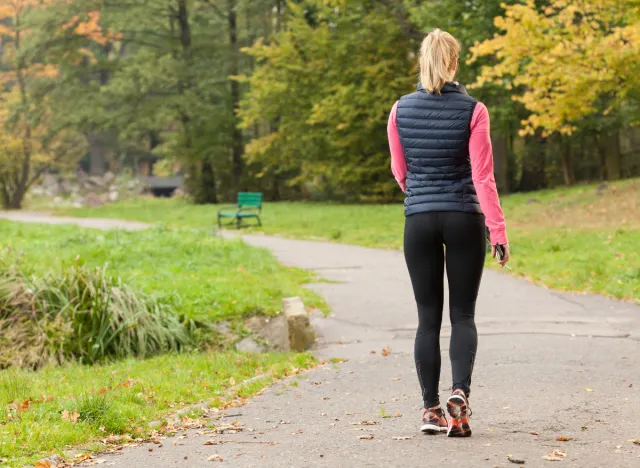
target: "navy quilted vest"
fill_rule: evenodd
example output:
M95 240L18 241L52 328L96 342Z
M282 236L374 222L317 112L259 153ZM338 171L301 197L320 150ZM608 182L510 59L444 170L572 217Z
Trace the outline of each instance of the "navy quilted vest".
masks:
M446 83L440 94L432 94L425 91L422 85L418 85L418 91L402 97L399 101L397 109L397 127L407 163L405 215L409 216L417 213L435 211L459 211L475 213L482 213L473 183L469 153L470 124L477 101L468 95L463 87L456 83Z

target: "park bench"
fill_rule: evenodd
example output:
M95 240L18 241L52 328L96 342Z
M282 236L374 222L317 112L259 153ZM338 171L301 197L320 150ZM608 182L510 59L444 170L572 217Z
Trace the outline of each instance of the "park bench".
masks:
M263 194L261 193L239 192L237 199L237 204L234 206L222 207L218 212L218 227L222 228L222 220L225 218L230 218L235 221L235 223L238 229L242 227L242 220L253 218L257 220L258 226L262 226L260 217L262 206Z

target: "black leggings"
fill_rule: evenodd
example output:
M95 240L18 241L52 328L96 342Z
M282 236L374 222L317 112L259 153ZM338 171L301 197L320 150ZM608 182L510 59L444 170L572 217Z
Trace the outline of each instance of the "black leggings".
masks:
M460 212L427 212L406 217L404 240L404 251L417 305L419 320L415 344L415 361L425 409L439 404L439 382L441 366L440 339L444 294L444 269L446 264L449 289L450 318L452 326L449 353L452 367L453 390L462 389L468 396L477 347L477 332L474 320L476 301L481 280L486 252L485 217L480 214Z

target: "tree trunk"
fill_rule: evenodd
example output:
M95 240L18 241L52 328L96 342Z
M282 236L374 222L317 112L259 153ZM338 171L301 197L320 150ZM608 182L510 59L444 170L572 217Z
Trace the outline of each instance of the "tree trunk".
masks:
M20 168L13 173L8 175L2 184L3 192L3 200L6 208L11 209L20 209L24 195L29 187L31 174L31 159L33 150L32 139L33 138L31 124L29 117L29 110L30 102L24 72L26 68L22 58L19 55L21 48L22 41L20 16L18 15L15 20L16 33L14 47L18 56L16 70L16 75L18 87L20 94L20 104L24 128L24 132L22 144L23 150L23 155Z
M570 140L566 139L560 147L562 152L562 170L564 177L564 183L568 185L575 185L576 181L576 177L573 171L573 146Z
M200 192L198 201L203 204L218 204L216 180L213 165L210 159L206 158L202 164L199 186Z
M600 150L606 175L606 180L612 181L620 179L621 175L621 156L619 138L619 133L616 131L605 135L600 138Z
M509 151L507 139L501 135L497 135L491 138L492 142L494 162L494 170L497 187L500 193L507 193L509 189L508 166L508 161Z
M238 112L240 99L240 91L239 84L235 77L239 75L239 48L237 34L237 7L236 0L228 0L228 19L229 35L230 57L230 79L232 115L233 128L232 131L232 166L233 186L236 192L242 191L242 176L244 167L243 154L244 149L242 132L239 128Z
M546 177L545 173L546 165L546 148L547 140L540 135L536 135L535 137L527 139L523 160L523 167L519 187L520 191L531 191L545 188L546 184Z
M90 160L89 174L92 176L102 176L106 173L107 167L107 149L105 145L105 134L101 131L92 131L87 135L87 140L89 144Z

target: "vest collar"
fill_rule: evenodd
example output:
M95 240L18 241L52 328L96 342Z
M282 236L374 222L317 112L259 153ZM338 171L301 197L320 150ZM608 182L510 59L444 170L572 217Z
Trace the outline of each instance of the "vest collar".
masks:
M449 93L458 93L467 95L468 94L465 88L460 83L456 82L446 82L441 91L442 94ZM424 92L428 94L421 83L418 83L417 88L418 92Z

